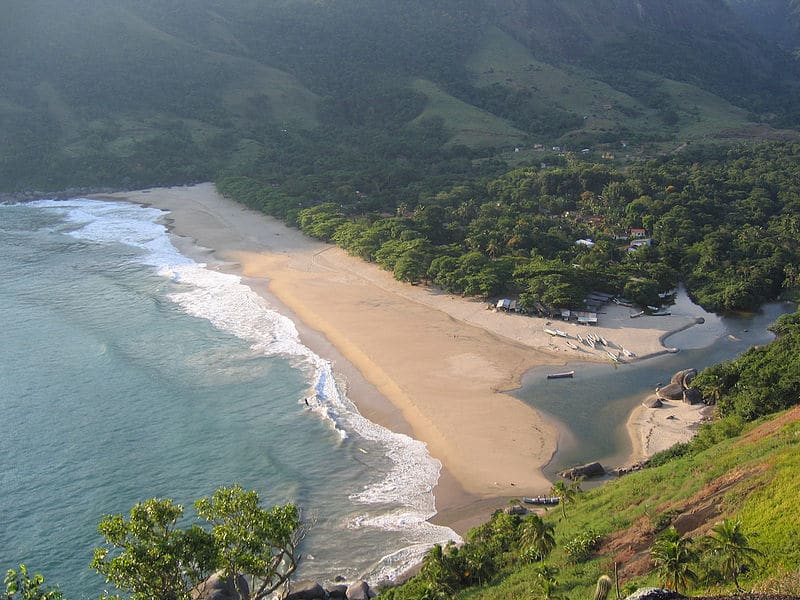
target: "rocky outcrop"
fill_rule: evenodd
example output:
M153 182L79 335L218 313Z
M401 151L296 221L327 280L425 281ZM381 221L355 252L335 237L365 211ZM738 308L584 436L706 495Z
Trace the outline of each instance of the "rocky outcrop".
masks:
M686 597L672 590L660 588L641 588L624 599L626 600L675 600L684 598Z
M605 475L605 468L598 462L593 462L584 465L565 470L559 473L559 476L565 479L571 479L573 480L581 478L588 478Z
M697 374L697 370L692 368L679 371L673 375L669 384L656 389L656 396L660 399L664 400L679 401L683 400L691 404L703 401L698 392L688 387Z
M303 581L293 582L283 600L369 600L377 596L376 592L372 590L367 582L358 580L349 584L335 583L325 587L314 581Z
M703 403L702 395L700 391L694 388L688 388L684 390L683 397L684 402L691 405Z
M684 387L679 383L671 383L656 390L656 394L660 399L665 400L678 401L683 399L683 395Z
M220 573L215 573L191 591L190 595L193 600L249 600L249 587L246 578L241 575L237 576L239 589L242 590L242 595L237 591L232 578L223 578Z
M313 581L298 581L291 584L289 592L284 598L284 600L315 600L327 598L326 590L318 583Z
M692 368L679 371L671 378L671 383L675 383L680 384L684 388L688 388L691 382L697 375L697 369Z
M369 585L363 581L357 581L352 583L347 587L346 594L347 600L369 600L376 595L370 590Z
M649 396L644 402L643 400L643 405L648 408L662 408L663 404L662 400L657 396Z

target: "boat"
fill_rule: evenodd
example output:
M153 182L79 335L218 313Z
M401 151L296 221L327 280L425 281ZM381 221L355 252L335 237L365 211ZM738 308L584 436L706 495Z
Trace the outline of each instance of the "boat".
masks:
M616 355L610 351L606 350L607 355L614 361L618 363L620 359L618 355Z
M622 353L627 357L635 357L635 354L631 351L623 347L622 349Z
M652 311L651 316L670 316L672 312L668 311L660 311L658 312L653 312Z
M527 504L538 505L555 505L559 504L560 498L558 497L546 497L539 496L535 497L523 497L522 501Z
M578 346L573 343L569 341L566 341L566 345L570 348L576 350L580 349L578 347Z
M547 374L546 377L547 379L551 379L572 378L574 375L574 370L571 371Z
M560 336L565 338L568 337L568 334L562 330L556 329L555 331L556 335Z
M628 316L631 318L637 318L644 315L646 311L642 310L635 313L632 313Z
M592 349L595 349L596 345L596 343L593 339L589 339L588 338L587 343Z
M558 335L557 332L557 331L546 328L545 327L544 332L552 336L554 336Z
M609 345L607 340L601 336L600 335L598 340L603 346L607 346Z

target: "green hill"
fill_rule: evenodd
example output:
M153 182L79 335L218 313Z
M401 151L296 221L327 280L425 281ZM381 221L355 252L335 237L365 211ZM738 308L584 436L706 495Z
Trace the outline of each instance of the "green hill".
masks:
M450 179L454 147L467 159L507 158L509 149L537 144L619 151L623 140L631 157L654 155L694 139L751 137L768 131L754 121L785 126L796 122L797 63L786 46L769 42L770 11L710 0L673 2L513 0L450 0L390 2L284 0L270 3L235 1L76 0L68 6L58 0L11 1L0 24L0 189L56 188L79 185L136 186L214 178L221 174L265 177L273 183L312 169L323 180L342 179L334 172L351 171L349 185L364 188L359 180L394 180L403 186L368 190L390 205L409 191ZM365 138L381 140L377 149L353 164L325 167L331 154L357 156ZM386 174L407 164L410 154L422 154L438 168L404 170L403 178ZM458 177L475 177L491 164L485 161L477 168L458 167ZM394 143L399 131L416 142ZM274 156L293 156L291 169ZM418 128L435 127L419 141Z

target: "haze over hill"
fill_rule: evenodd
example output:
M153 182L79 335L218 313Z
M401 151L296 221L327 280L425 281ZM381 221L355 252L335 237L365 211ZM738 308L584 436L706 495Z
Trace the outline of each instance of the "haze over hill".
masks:
M320 2L301 0L258 2L115 0L105 1L13 0L0 24L0 128L0 188L10 190L88 185L132 186L213 178L221 172L249 174L274 168L282 159L311 168L331 152L349 153L360 171L374 169L377 160L393 162L405 177L421 178L415 156L487 158L530 144L618 147L621 140L658 152L660 144L724 133L746 136L754 120L781 126L794 125L797 64L791 53L797 38L788 2L761 3L682 0L668 3L656 1L452 0L391 2L387 0ZM359 152L365 138L376 145L364 157ZM769 34L780 23L779 43ZM451 152L461 145L472 152Z

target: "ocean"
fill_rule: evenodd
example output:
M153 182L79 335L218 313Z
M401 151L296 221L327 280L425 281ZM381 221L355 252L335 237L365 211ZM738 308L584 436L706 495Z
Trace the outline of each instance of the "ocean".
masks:
M298 577L321 580L364 577L374 583L391 578L418 560L431 544L459 538L452 530L426 522L436 512L432 491L442 467L417 440L391 432L363 418L348 399L329 362L301 344L295 325L233 275L218 272L181 255L171 243L160 210L122 202L78 200L0 204L0 338L4 357L0 364L0 571L25 563L73 600L98 596L107 585L89 566L93 549L102 542L96 526L104 514L127 513L135 503L151 497L172 498L193 515L192 500L212 494L217 487L237 483L259 492L263 505L296 502L309 526Z

